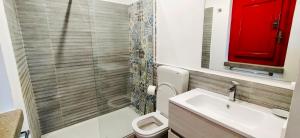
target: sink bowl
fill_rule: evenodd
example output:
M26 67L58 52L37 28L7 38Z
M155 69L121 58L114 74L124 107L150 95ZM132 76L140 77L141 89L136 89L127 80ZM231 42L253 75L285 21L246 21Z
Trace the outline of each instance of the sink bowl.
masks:
M191 105L200 110L202 110L202 112L210 112L210 114L215 114L220 116L221 117L229 119L232 121L234 121L240 125L250 128L258 127L262 121L263 121L266 116L263 112L259 112L250 108L231 102L226 99L219 98L207 95L202 94L195 97L189 98L186 102Z
M249 103L238 100L234 102L229 100L226 96L201 89L195 89L180 95L174 97L170 99L170 102L174 103L174 104L192 112L213 122L231 130L240 134L246 137L265 138L280 138L281 134L282 128L285 122L285 120L276 116L271 113L270 109Z

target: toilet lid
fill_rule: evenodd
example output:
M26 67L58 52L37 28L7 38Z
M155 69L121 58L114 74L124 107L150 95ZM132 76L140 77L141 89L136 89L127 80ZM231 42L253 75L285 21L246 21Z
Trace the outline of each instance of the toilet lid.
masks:
M155 135L161 132L166 130L167 128L168 130L168 119L166 117L162 116L160 112L154 112L147 114L137 118L133 120L132 125L133 129L135 132L136 133L141 134L139 135L146 136ZM139 125L138 127L139 122L144 120L148 118L151 118L149 117L153 117L158 120L162 123L162 125L155 128L151 130L144 130L140 129Z
M169 98L176 96L176 92L173 91L175 90L165 85L161 85L158 89L157 91L156 102L157 111L160 111L162 114L163 115L168 118Z

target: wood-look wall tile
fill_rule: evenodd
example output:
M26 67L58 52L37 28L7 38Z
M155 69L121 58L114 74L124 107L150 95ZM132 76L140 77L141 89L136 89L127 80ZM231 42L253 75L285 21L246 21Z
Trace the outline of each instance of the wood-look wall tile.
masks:
M36 106L36 102L34 93L30 76L28 64L26 59L26 55L24 47L23 38L20 25L19 24L17 9L15 0L5 0L4 3L5 12L7 16L8 25L9 29L15 56L16 60L17 67L19 75L20 83L23 97L25 106L27 112L29 125L31 132L31 137L34 138L39 138L41 135L40 124L37 107Z
M127 95L127 90L129 70L129 58L128 21L128 6L109 2L85 0L73 0L71 4L69 0L28 0L24 1L20 0L16 0L18 13L23 36L20 40L23 39L25 51L22 56L27 56L28 65L39 117L41 128L43 134L74 124L81 122L99 115L119 109L107 106L109 99L122 95Z
M213 74L210 74L198 71L190 71L190 78L189 89L200 88L206 89L211 91L225 95L228 95L228 90L231 86L231 81L236 81L240 83L238 87L237 98L245 101L263 106L270 108L278 108L286 110L289 110L290 104L291 104L292 90L276 87L248 81L231 78L226 77Z

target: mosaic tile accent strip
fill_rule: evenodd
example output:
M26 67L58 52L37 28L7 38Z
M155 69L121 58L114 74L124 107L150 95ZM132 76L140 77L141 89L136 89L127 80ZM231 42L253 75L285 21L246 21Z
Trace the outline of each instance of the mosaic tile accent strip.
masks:
M132 101L134 106L141 112L145 113L153 111L153 103L155 100L155 98L151 96L147 96L146 90L149 85L153 85L154 81L154 76L153 47L154 42L153 37L153 31L154 21L153 8L154 0L141 0L129 6L130 28L130 46L131 44L130 51L130 80L132 96Z
M38 118L37 108L35 102L35 96L34 94L30 76L29 72L28 63L27 63L25 51L24 46L22 35L17 13L15 0L5 0L4 3L5 10L7 17L9 28L10 33L15 56L17 63L16 62L19 75L20 82L25 105L27 112L30 130L31 136L33 138L39 138L41 135L40 124Z

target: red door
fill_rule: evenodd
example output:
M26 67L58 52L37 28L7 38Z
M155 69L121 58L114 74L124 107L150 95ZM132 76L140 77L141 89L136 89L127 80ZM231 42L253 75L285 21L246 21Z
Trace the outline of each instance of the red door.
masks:
M285 57L292 18L293 13L295 4L295 0L233 0L232 16L231 27L230 39L229 52L229 61L257 64L276 66L283 66Z

